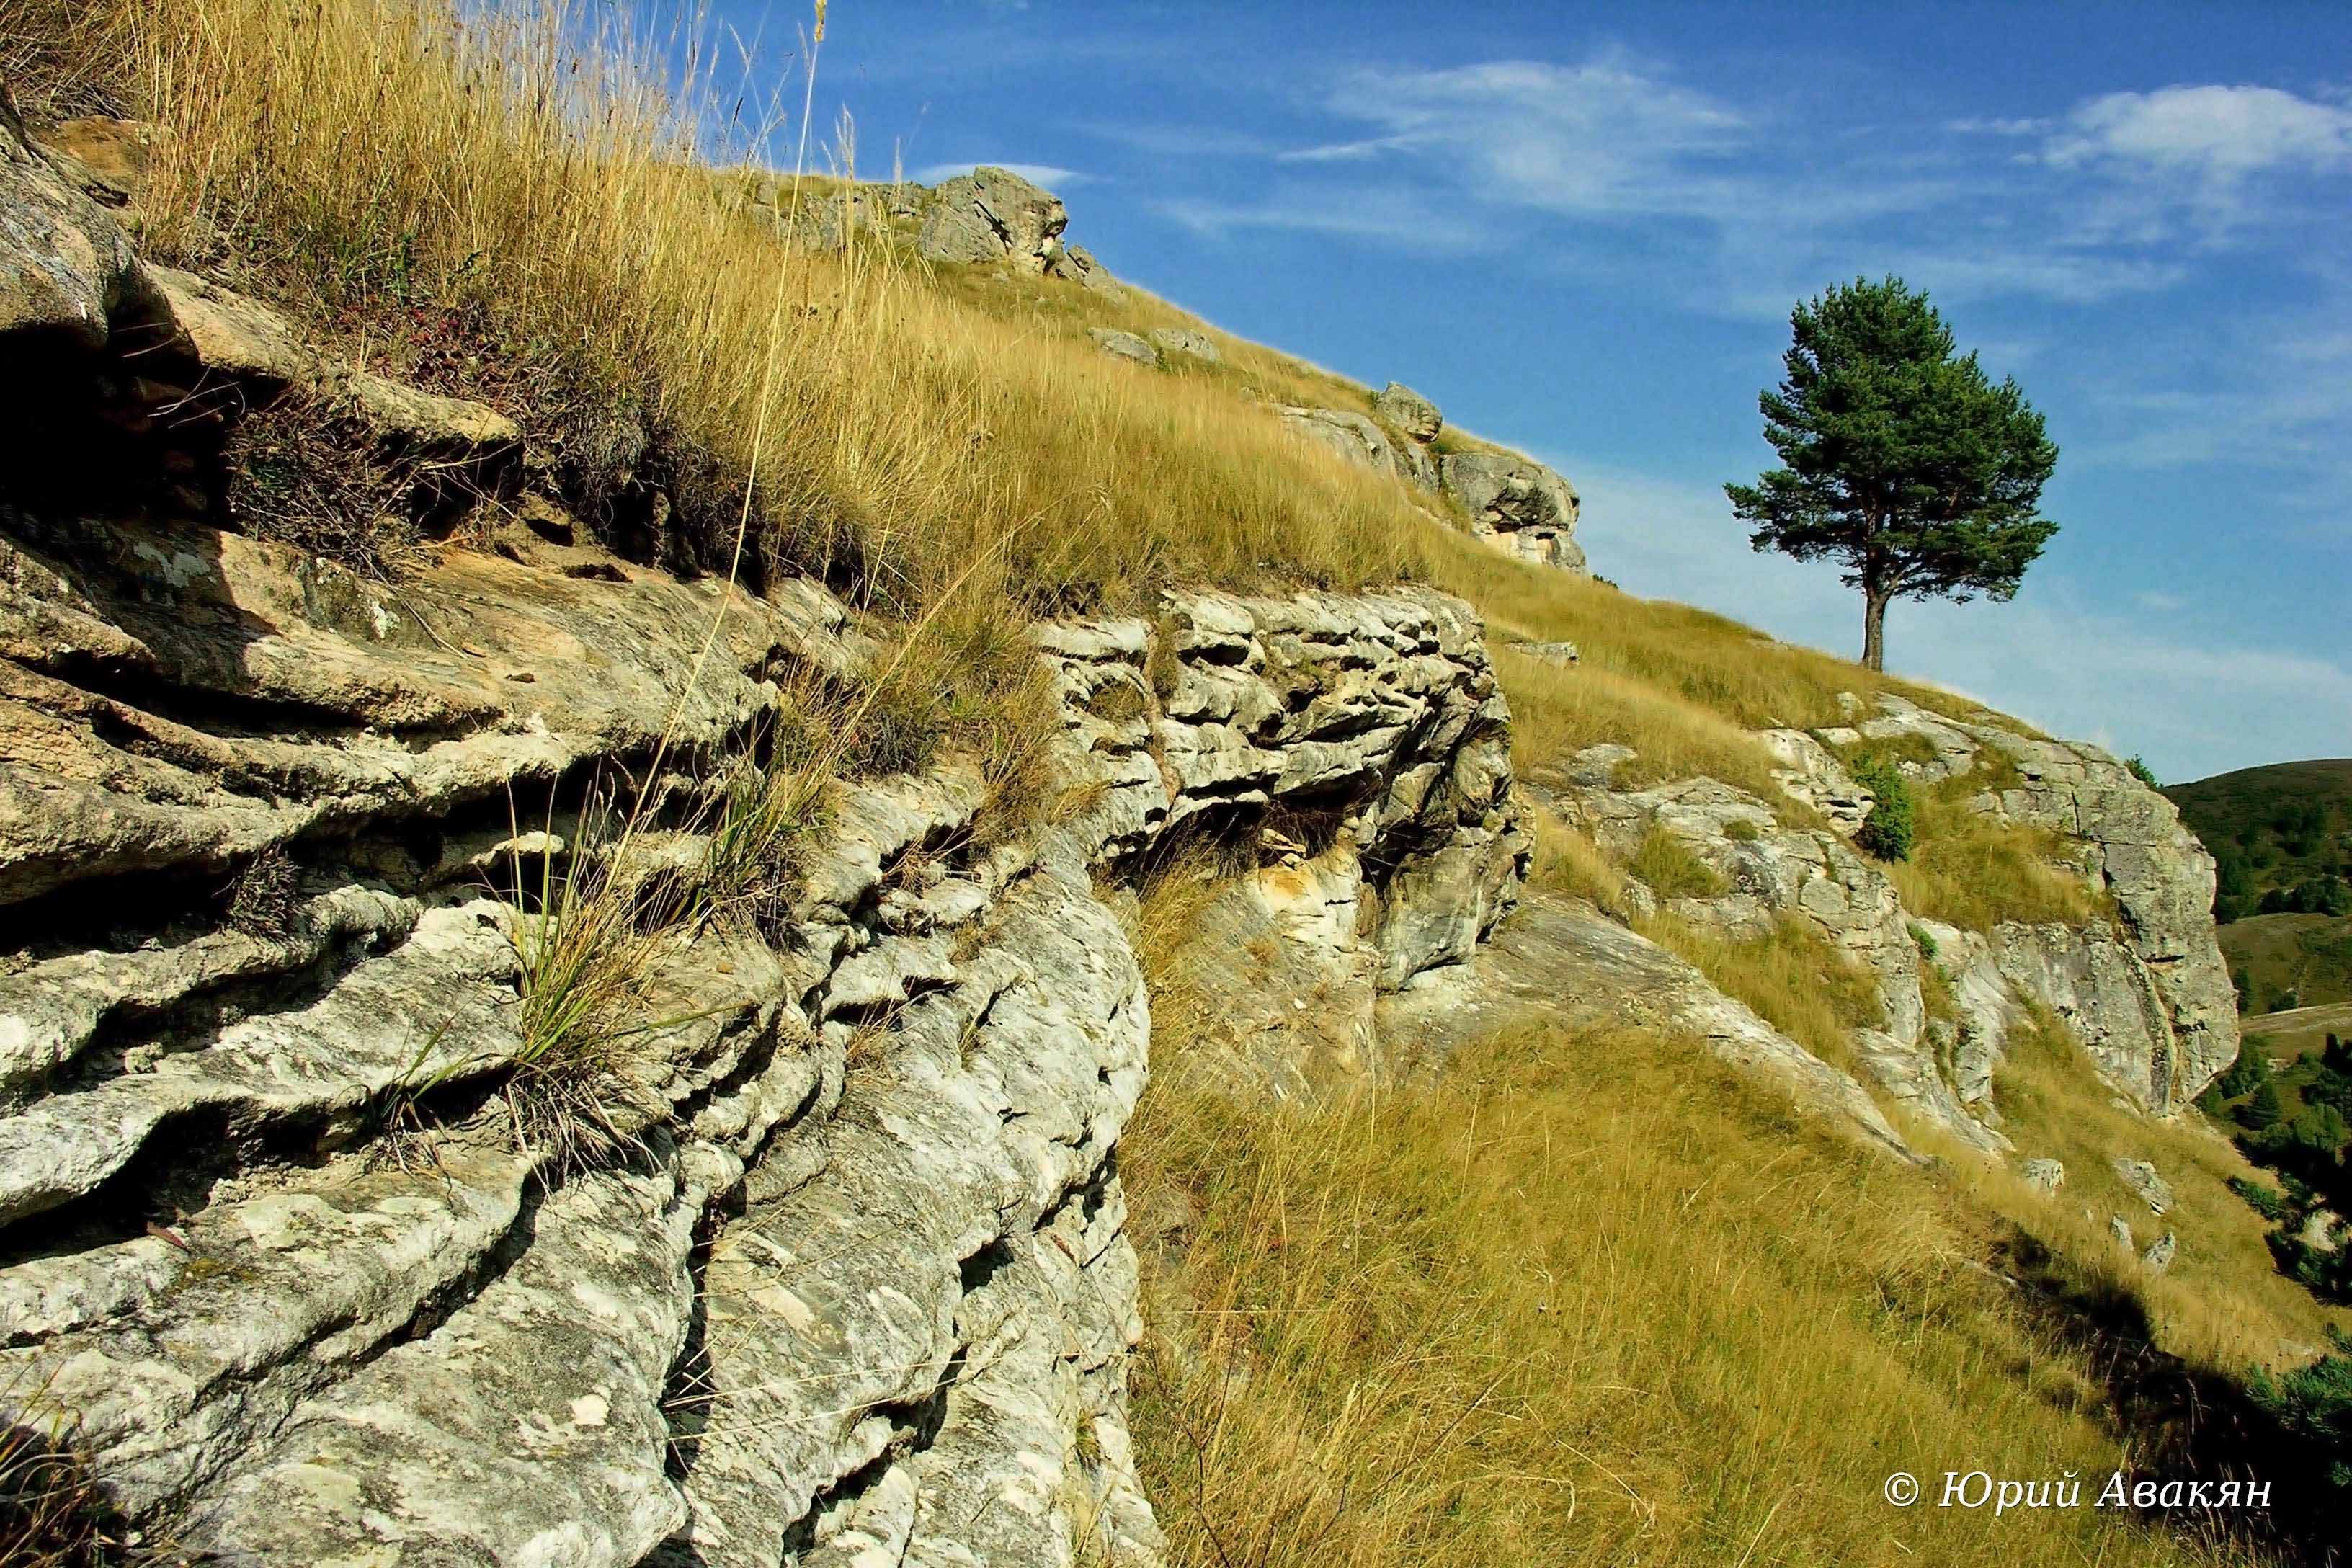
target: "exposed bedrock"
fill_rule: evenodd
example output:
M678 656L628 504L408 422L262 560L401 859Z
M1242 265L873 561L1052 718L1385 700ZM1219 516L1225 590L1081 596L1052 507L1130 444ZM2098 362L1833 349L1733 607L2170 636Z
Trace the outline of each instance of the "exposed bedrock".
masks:
M1992 933L1996 962L2012 984L2075 1026L2113 1085L2141 1108L2161 1115L2185 1105L2236 1058L2240 1044L2234 995L2211 917L2215 862L2164 796L2097 746L2025 735L1996 725L1957 721L1889 694L1879 698L1880 713L1855 726L1863 737L1921 736L1927 740L1937 761L1916 768L1927 776L1958 776L1985 759L1999 768L2000 782L1970 800L1973 808L2008 822L2053 833L2079 854L2081 870L2115 900L2116 923L2069 928L2003 926Z
M633 1563L1150 1562L1159 1542L1125 1432L1126 1354L1141 1330L1114 1148L1146 1079L1150 1014L1127 931L1097 891L1193 835L1228 846L1305 834L1316 874L1269 850L1254 887L1332 889L1311 922L1370 997L1466 955L1511 903L1527 852L1510 793L1505 713L1473 617L1443 595L1170 596L1155 618L1038 628L1068 700L1060 778L1083 810L1025 836L978 831L986 792L971 762L838 787L800 858L789 907L757 931L708 918L658 934L642 1013L594 1089L614 1145L584 1160L514 1129L528 879L578 843L582 795L653 793L645 854L690 883L709 861L709 778L761 731L795 673L850 673L871 656L840 604L801 581L758 595L600 555L593 571L443 548L390 581L234 531L204 507L60 508L53 483L0 510L0 1389L73 1418L98 1475L133 1515L226 1562ZM266 359L276 320L201 280L166 279L188 350L259 386L335 374L301 353ZM1251 1058L1277 1082L1318 1072L1297 1040L1264 1038ZM452 411L375 387L382 407Z

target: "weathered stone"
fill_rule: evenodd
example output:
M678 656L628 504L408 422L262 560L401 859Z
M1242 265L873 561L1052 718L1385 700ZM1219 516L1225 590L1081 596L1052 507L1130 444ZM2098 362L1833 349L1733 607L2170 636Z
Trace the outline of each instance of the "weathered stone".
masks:
M1664 900L1672 913L1743 939L1765 939L1783 916L1798 917L1818 929L1844 961L1860 966L1874 981L1883 1007L1879 1025L1853 1031L1856 1055L1875 1082L1946 1131L1988 1153L2005 1148L2007 1141L1968 1110L1942 1067L1928 1034L1916 947L1895 890L1886 878L1828 831L1785 829L1761 800L1713 779L1700 778L1635 791L1544 773L1537 782L1561 789L1562 813L1619 859L1630 859L1651 833L1666 833L1717 875L1722 892Z
M1574 666L1580 662L1580 651L1577 643L1567 641L1548 641L1514 644L1514 651L1528 657L1563 666Z
M1176 327L1153 328L1149 334L1151 342L1166 353L1183 354L1209 363L1222 363L1223 355L1215 342L1207 334L1193 329Z
M2147 1247L2141 1258L2142 1264L2148 1271L2160 1274L2166 1271L2176 1256L2178 1245L2176 1234L2168 1230Z
M1854 781L1832 752L1813 737L1800 730L1779 728L1759 731L1758 737L1783 765L1772 771L1772 776L1784 794L1816 811L1836 831L1850 837L1859 827L1874 804L1874 796Z
M1433 970L1379 1005L1380 1032L1392 1050L1433 1061L1467 1041L1535 1020L1568 1026L1651 1027L1669 1037L1696 1041L1711 1055L1811 1113L1824 1116L1870 1146L1915 1163L1918 1159L1860 1084L1709 984L1696 968L1580 901L1530 891L1517 911L1472 963Z
M2121 1215L2112 1215L2109 1224L2110 1233L2117 1247L2128 1256L2134 1252L2136 1246L2129 1225Z
M1107 354L1155 368L1160 363L1160 354L1150 342L1132 333L1114 329L1097 327L1088 329L1088 335Z
M2055 1159L2037 1158L2025 1161L2020 1167L2020 1175L2028 1186L2043 1194L2054 1194L2063 1184L2065 1176L2063 1164Z
M138 288L137 267L130 243L111 216L63 174L29 139L13 107L0 90L0 342L28 334L48 336L89 350L106 342L111 316Z
M918 240L918 252L927 258L969 264L1004 260L1017 272L1041 277L1052 269L1063 248L1061 237L1067 226L1067 213L1060 200L1006 169L983 166L936 187Z
M1414 442L1425 445L1434 440L1443 428L1443 419L1435 405L1409 388L1391 380L1374 399L1375 415Z
M1439 467L1442 489L1457 500L1470 518L1474 533L1507 552L1531 563L1581 573L1586 569L1585 555L1573 541L1580 507L1576 492L1558 473L1530 459L1502 452L1477 450L1446 454Z
M2173 1191L2150 1163L2119 1156L2111 1161L2112 1167L2124 1184L2147 1204L2153 1214L2161 1215L2172 1206L2174 1200Z

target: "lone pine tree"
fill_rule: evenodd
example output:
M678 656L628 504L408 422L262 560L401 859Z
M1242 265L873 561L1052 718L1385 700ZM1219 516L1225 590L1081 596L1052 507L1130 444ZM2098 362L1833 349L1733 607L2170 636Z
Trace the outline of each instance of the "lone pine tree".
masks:
M1883 670L1885 610L1895 597L2011 598L2058 525L2036 514L2041 490L2055 467L2057 449L2013 378L1994 384L1971 353L1956 355L1954 334L1927 297L1891 275L1876 283L1859 279L1794 307L1784 381L1759 395L1766 436L1785 465L1763 473L1757 484L1725 487L1757 550L1778 549L1800 560L1835 559L1865 600L1864 665Z

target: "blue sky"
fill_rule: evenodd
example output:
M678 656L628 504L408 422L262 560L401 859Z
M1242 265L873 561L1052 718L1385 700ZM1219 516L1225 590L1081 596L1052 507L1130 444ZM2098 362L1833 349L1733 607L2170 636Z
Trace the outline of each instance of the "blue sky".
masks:
M1861 608L1832 569L1752 554L1719 489L1769 464L1754 398L1778 374L1790 302L1835 280L1890 270L1927 289L1994 374L2014 374L2047 416L2063 456L2043 507L2063 528L2012 605L1897 605L1889 616L1890 666L2148 760L2168 780L2352 746L2352 5L1536 6L952 5L836 0L817 71L816 121L855 117L859 174L937 178L980 162L1020 166L1066 199L1075 239L1109 267L1223 326L1373 384L1398 378L1435 399L1452 422L1549 459L1579 485L1594 568L1635 592L1707 605L1790 638L1852 653ZM804 11L738 3L720 10L782 72Z

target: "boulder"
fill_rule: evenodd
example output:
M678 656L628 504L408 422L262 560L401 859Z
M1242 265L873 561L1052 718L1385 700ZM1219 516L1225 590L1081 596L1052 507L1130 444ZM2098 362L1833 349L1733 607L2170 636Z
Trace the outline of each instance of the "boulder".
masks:
M1149 335L1152 342L1168 353L1184 354L1209 363L1222 363L1223 355L1214 341L1205 333L1192 329L1175 327L1152 328Z
M1341 410L1278 405L1278 411L1288 429L1350 463L1394 475L1402 473L1394 444L1378 424L1366 416Z
M1573 666L1579 664L1580 656L1578 645L1571 641L1546 641L1516 645L1515 651L1526 657L1561 666Z
M2063 1184L2065 1173L2063 1165L2060 1161L2050 1158L2035 1158L2024 1162L2020 1168L2020 1175L2030 1188L2045 1194L2055 1194Z
M2143 1266L2151 1272L2161 1274L2168 1269L2177 1252L2177 1237L2174 1232L2168 1230L2149 1245L2142 1256Z
M2136 1246L2129 1225L2120 1215L2111 1216L2109 1231L2118 1247L2127 1254L2133 1252Z
M1052 270L1062 251L1068 214L1060 200L1009 170L984 166L939 185L918 237L918 252L926 258L969 264L1004 260L1018 273L1042 277Z
M112 316L138 287L138 268L129 241L115 220L30 141L12 105L0 88L0 340L41 335L92 351L106 342Z
M1580 506L1575 491L1563 478L1544 465L1513 454L1482 450L1447 454L1438 467L1442 489L1457 500L1470 517L1473 531L1498 548L1525 561L1582 574L1586 569L1586 557L1573 541Z
M1812 736L1800 730L1779 728L1758 731L1758 738L1783 765L1771 771L1773 779L1784 794L1815 810L1837 832L1849 837L1858 829L1874 804L1874 798L1853 779L1833 752Z
M1159 353L1150 342L1132 333L1114 329L1097 327L1088 329L1088 335L1106 353L1143 365L1155 367L1160 363Z
M1124 300L1126 292L1088 250L1082 247L1072 245L1064 248L1051 268L1052 275L1067 279L1101 293L1114 300Z
M1375 415L1412 440L1424 445L1434 440L1443 427L1442 416L1434 404L1401 384L1391 381L1374 399Z
M2116 1173L2125 1185L2147 1205L2153 1214L2162 1215L2172 1206L2175 1197L2168 1183L2160 1176L2151 1163L2117 1156L2111 1163Z

